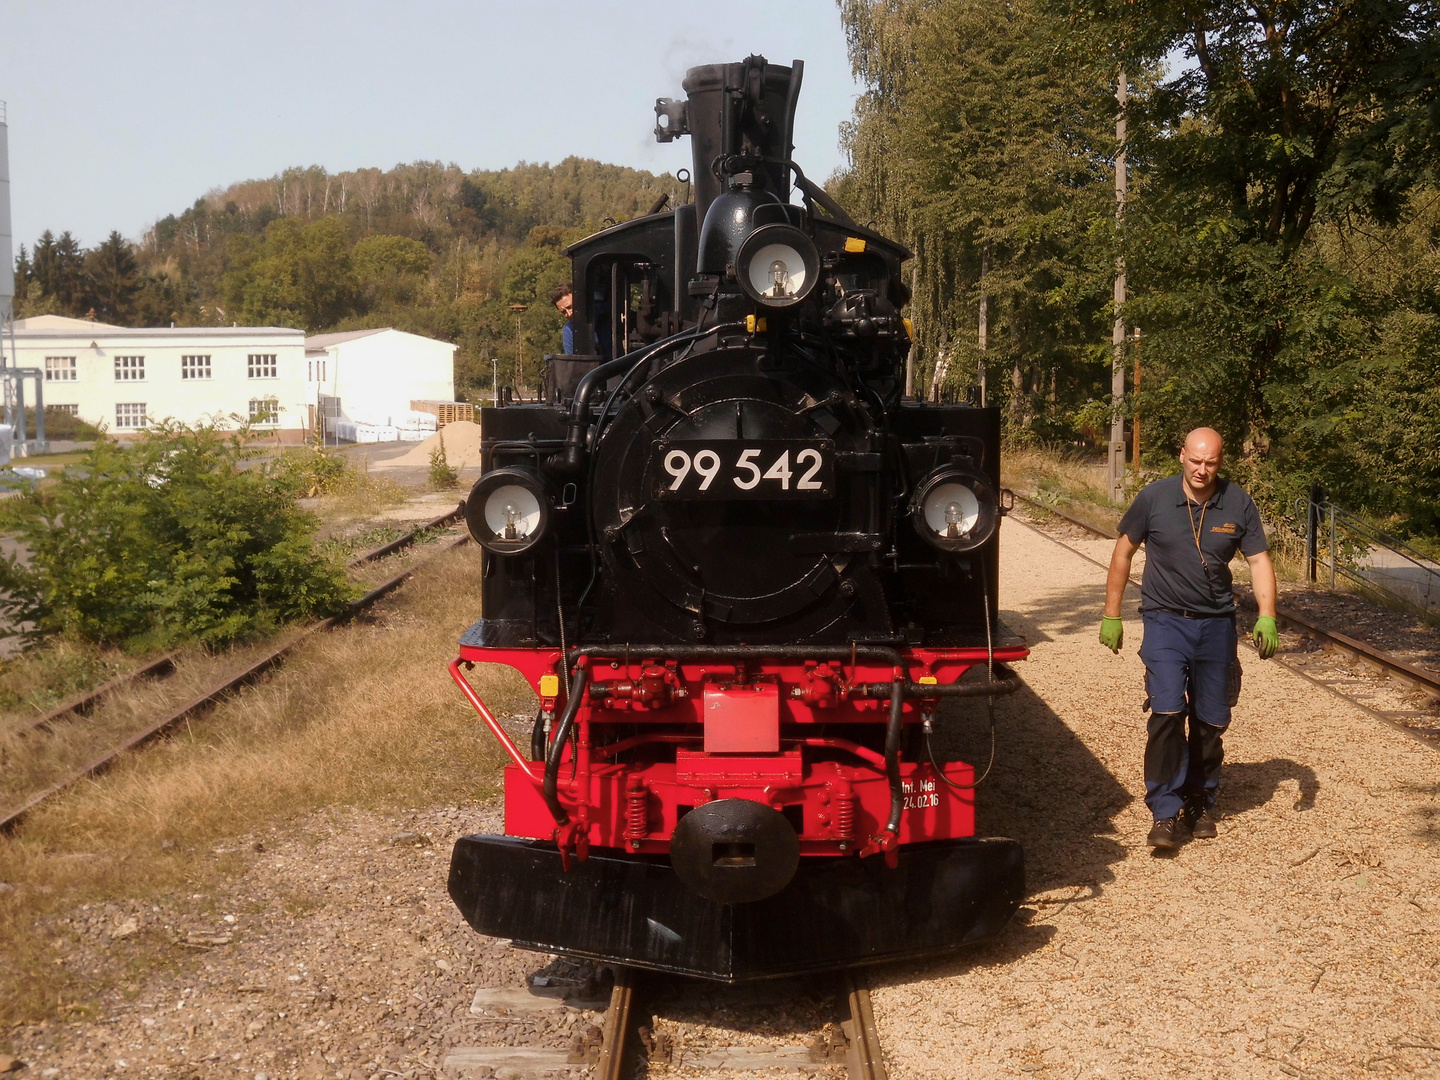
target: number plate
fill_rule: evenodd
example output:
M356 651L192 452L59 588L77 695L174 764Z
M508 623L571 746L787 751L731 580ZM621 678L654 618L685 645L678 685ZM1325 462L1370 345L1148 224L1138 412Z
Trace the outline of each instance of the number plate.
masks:
M714 500L829 498L833 492L835 449L832 442L796 440L702 440L673 442L658 447L652 466L652 489L660 499L710 499Z

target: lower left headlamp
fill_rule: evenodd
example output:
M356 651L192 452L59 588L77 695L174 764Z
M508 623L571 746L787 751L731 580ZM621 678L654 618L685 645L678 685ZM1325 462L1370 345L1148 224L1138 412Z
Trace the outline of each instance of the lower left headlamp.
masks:
M520 468L503 468L486 473L474 485L466 501L465 518L470 535L480 545L491 552L510 555L523 553L539 542L549 528L552 515L551 501L540 478L530 471Z

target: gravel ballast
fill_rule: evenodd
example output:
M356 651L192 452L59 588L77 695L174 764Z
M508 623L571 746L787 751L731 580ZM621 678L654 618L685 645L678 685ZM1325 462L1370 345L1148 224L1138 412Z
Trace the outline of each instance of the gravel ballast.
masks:
M1440 754L1243 648L1244 690L1226 741L1219 838L1187 843L1174 857L1156 857L1143 842L1151 819L1143 802L1142 756L1145 733L1137 589L1127 590L1125 649L1115 657L1096 641L1104 589L1104 564L1112 542L1068 538L1065 545L1021 523L1005 521L1002 538L1001 609L1008 626L1028 639L1034 652L1021 667L1029 688L1000 704L998 776L978 791L980 831L1015 837L1026 846L1030 900L1007 933L954 961L887 969L873 976L875 1009L892 1076L1341 1077L1381 1074L1440 1077ZM956 739L972 761L988 755L988 735L974 709L958 717Z

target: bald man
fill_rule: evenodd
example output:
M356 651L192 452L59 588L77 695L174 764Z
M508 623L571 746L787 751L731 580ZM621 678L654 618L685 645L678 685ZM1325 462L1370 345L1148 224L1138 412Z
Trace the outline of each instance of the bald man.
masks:
M1100 642L1117 654L1123 643L1122 600L1134 555L1142 544L1147 548L1139 605L1144 628L1140 656L1145 665L1146 707L1150 710L1144 763L1147 804L1154 820L1146 843L1163 851L1180 847L1186 830L1198 840L1217 836L1215 803L1223 754L1222 736L1239 692L1236 615L1229 564L1239 550L1249 563L1259 614L1252 633L1261 658L1271 658L1279 645L1275 617L1276 578L1256 506L1244 490L1218 475L1224 459L1221 435L1207 427L1189 432L1180 456L1181 474L1154 482L1141 491L1121 521L1108 575Z

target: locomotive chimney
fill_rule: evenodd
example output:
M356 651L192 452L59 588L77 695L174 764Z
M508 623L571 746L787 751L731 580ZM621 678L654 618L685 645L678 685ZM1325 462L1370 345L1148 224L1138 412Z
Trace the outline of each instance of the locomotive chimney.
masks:
M667 99L657 101L657 139L667 142L684 133L691 136L697 220L703 221L712 201L727 188L727 175L721 168L729 158L767 159L751 169L755 188L771 193L782 202L789 202L790 184L788 167L775 162L788 161L793 155L793 122L803 74L803 62L795 59L789 67L769 63L761 56L752 56L741 62L699 66L689 69L682 85L688 99L683 103Z

